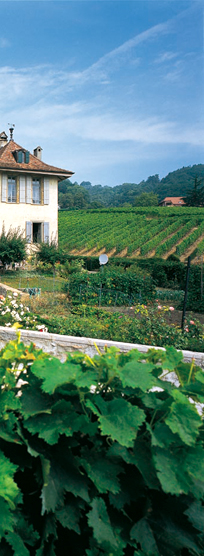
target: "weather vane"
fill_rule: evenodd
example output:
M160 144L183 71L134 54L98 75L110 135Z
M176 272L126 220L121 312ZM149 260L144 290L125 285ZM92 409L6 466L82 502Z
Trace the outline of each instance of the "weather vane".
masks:
M8 126L12 126L9 128L10 134L10 140L14 139L13 138L13 133L15 126L15 124L12 124L8 123Z

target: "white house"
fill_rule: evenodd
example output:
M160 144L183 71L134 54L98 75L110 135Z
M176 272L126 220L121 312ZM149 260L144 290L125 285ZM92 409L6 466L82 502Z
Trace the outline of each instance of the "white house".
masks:
M37 147L32 154L26 149L17 144L13 139L13 128L10 128L10 141L5 132L0 133L0 232L3 225L7 233L10 227L15 228L20 228L23 232L29 243L43 241L47 242L52 237L58 238L58 182L72 176L73 172L46 164L41 159L41 147Z

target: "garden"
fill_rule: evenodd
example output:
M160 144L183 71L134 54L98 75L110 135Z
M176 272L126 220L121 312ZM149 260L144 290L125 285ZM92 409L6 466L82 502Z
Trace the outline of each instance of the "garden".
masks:
M178 260L146 262L139 264L111 264L103 270L89 271L82 260L60 260L60 252L52 246L52 258L48 261L49 247L43 246L45 260L31 259L25 269L4 270L0 280L27 293L27 300L15 291L0 295L0 326L16 328L16 339L8 343L0 352L0 552L1 556L74 556L204 556L204 437L203 433L204 373L194 362L184 363L181 349L204 351L204 325L189 311L183 327L176 319L183 302L186 268ZM92 357L80 352L68 355L64 363L36 348L34 342L27 346L21 341L21 328L158 346L165 346L165 351L151 348L146 355L134 349L126 354L112 347ZM188 308L203 309L200 268L193 267L189 282Z

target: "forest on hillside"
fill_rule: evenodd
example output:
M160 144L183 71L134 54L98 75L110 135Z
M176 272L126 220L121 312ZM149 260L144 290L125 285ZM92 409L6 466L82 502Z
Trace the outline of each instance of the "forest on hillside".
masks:
M165 196L185 196L189 190L193 188L194 184L196 178L204 183L204 164L199 164L182 168L170 173L165 177L160 180L158 173L138 183L125 183L113 187L107 186L102 186L101 184L93 185L88 181L83 181L79 184L76 182L72 183L69 179L59 182L59 205L60 209L81 209L92 208L130 206L156 206Z

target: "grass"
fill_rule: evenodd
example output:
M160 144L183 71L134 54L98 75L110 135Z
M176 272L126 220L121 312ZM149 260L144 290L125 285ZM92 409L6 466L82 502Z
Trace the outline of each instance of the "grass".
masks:
M32 272L18 273L10 272L3 274L1 274L0 278L0 282L4 283L9 286L18 289L22 290L23 289L32 288L36 287L41 289L41 292L62 292L64 284L67 280L58 276L55 278L54 276L50 276L35 274Z

